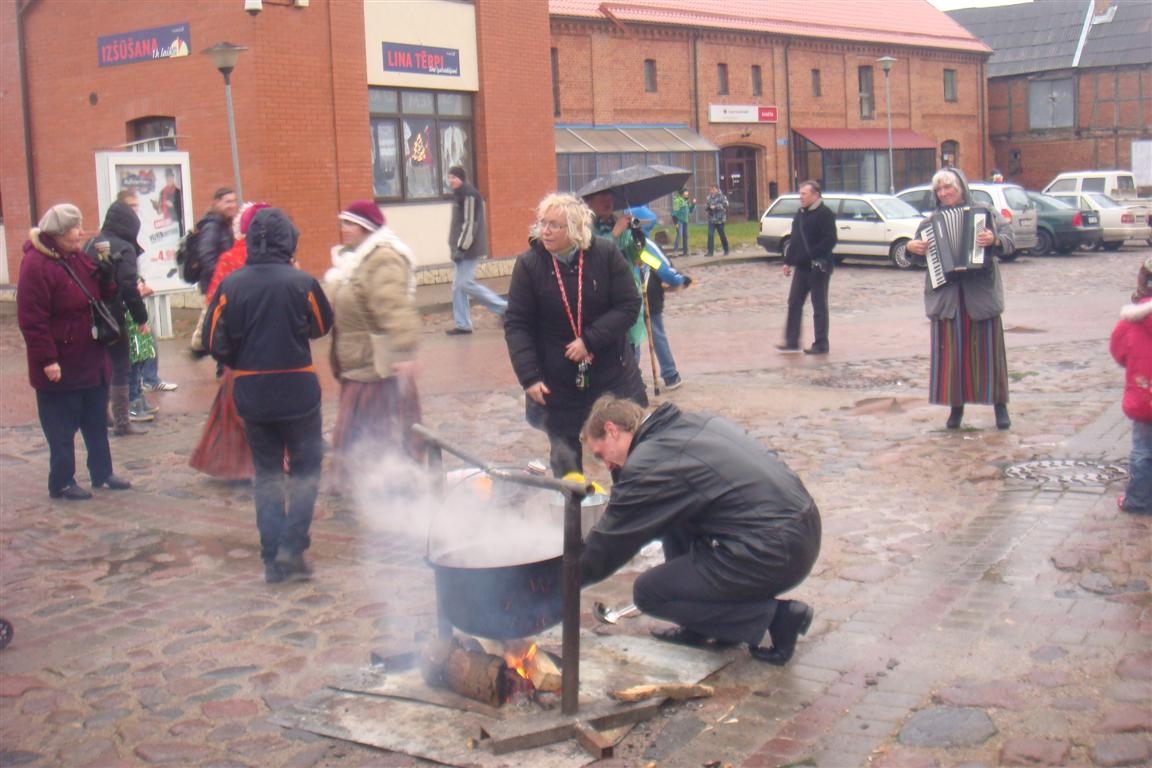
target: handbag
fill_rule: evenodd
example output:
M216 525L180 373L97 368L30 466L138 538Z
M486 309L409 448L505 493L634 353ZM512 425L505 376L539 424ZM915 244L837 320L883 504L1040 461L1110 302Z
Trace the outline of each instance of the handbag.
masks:
M59 262L73 280L80 288L89 301L91 316L91 330L92 338L98 343L104 345L112 345L119 341L124 331L105 303L101 300L94 297L85 285L78 277L72 268L62 257Z

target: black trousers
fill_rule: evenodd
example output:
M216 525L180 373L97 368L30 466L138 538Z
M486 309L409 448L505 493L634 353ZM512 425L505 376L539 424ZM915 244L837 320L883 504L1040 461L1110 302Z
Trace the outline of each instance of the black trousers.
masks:
M299 419L269 422L244 421L255 470L253 489L258 529L260 534L262 560L266 563L273 561L281 547L293 554L301 553L310 546L310 530L319 483L323 454L321 410L317 408L315 412ZM285 476L285 458L289 467Z
M49 447L50 461L48 488L50 493L56 493L75 482L76 461L74 440L77 430L81 431L87 452L87 466L91 482L95 485L102 484L113 472L107 427L108 384L83 389L55 391L36 390L36 395L39 420Z
M829 327L828 294L831 272L793 268L792 281L790 286L784 344L793 347L799 347L804 303L810 293L812 302L814 333L814 348L825 351L829 350Z
M733 643L761 644L779 605L776 596L796 587L806 578L818 557L821 539L821 524L818 511L814 508L797 520L782 525L778 539L783 549L775 563L750 562L746 570L756 575L762 586L750 593L747 586L715 585L706 579L692 562L691 546L707 546L695 541L679 530L666 535L662 540L666 562L641 574L634 583L633 601L645 614L669 621L705 636Z

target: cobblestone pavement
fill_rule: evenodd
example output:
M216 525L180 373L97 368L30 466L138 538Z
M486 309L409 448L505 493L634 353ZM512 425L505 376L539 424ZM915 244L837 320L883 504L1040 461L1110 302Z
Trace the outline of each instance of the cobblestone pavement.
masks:
M774 262L690 259L679 265L698 279L692 290L669 298L666 322L686 384L669 396L685 408L717 411L743 424L798 470L820 505L825 525L824 550L813 574L794 594L816 606L816 620L789 667L773 668L730 650L732 663L715 675L716 697L666 708L662 716L634 729L604 766L790 765L847 766L1143 765L1152 761L1152 520L1118 513L1113 500L1129 447L1129 425L1117 406L1123 376L1108 356L1106 340L1147 250L1129 247L1118 253L1085 253L1004 264L1013 429L997 432L989 408L970 407L963 431L944 431L945 409L926 404L928 328L920 298L923 274L846 263L832 279L832 354L822 359L775 354L788 286ZM420 760L271 725L267 718L319 690L339 673L365 665L369 651L405 650L435 627L434 588L424 557L421 511L382 501L408 477L400 467L381 465L361 504L326 490L319 500L312 553L318 574L311 583L263 584L248 486L206 480L185 465L214 391L210 364L186 361L177 341L162 342L162 372L181 389L153 396L163 408L149 435L112 441L118 469L136 481L133 493L99 492L91 503L52 502L45 493L46 455L9 306L0 309L0 614L15 624L15 641L0 654L0 766L266 766L274 768L424 765ZM451 315L434 305L425 317L421 386L427 425L494 462L519 464L546 454L545 438L523 426L523 404L492 316L478 309L473 337L444 337ZM628 602L635 567L586 592L585 601ZM585 610L585 627L596 632L644 634L657 623L646 616L596 628ZM325 424L335 421L335 389L325 374Z

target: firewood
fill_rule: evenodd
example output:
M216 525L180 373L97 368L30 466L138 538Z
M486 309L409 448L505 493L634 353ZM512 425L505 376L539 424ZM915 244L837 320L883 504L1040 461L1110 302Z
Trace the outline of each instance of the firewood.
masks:
M529 666L528 675L536 691L543 692L553 692L560 691L562 686L562 672L549 653L538 649Z
M702 684L668 683L638 685L625 689L608 692L609 697L615 700L626 702L636 702L655 697L669 698L679 701L695 698L710 697L714 695L714 687Z
M421 652L421 672L424 679L431 686L445 688L463 696L498 707L502 704L505 693L504 674L507 666L501 658L479 651L466 651L454 638L450 641L434 641L426 645Z

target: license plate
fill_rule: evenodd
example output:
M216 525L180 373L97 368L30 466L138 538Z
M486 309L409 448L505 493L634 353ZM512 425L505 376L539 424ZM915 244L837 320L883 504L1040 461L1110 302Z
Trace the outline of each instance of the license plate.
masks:
M1100 223L1097 214L1085 214L1084 219L1085 225L1090 226L1096 226Z

